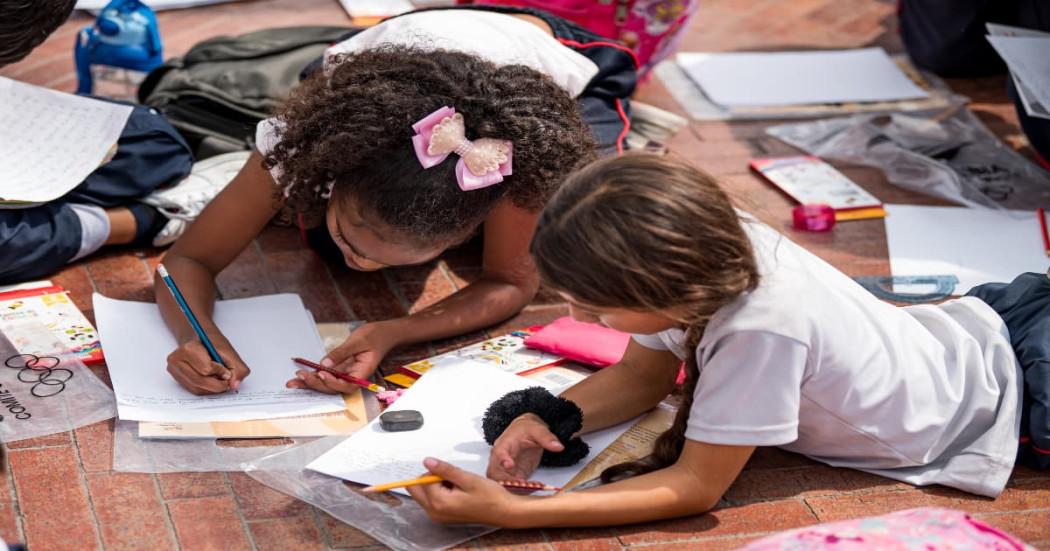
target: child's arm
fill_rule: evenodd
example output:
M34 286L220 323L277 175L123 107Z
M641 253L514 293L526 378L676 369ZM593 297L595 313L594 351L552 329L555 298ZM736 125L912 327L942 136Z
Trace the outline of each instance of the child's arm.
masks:
M210 202L186 232L171 248L165 256L163 262L227 366L228 370L212 362L162 280L155 277L155 296L164 319L180 346L169 357L168 370L181 385L197 394L220 393L235 387L250 372L211 319L216 292L215 277L254 239L276 212L278 206L274 201L272 176L262 167L261 155L253 153L241 171L227 187Z
M494 208L487 218L484 227L484 250L481 276L464 288L441 301L409 316L367 324L354 331L348 340L326 356L339 369L359 377L370 377L388 351L400 346L460 335L492 325L510 317L527 305L538 289L538 276L528 251L530 240L539 214L521 209L504 200ZM345 391L334 379L329 386L331 391ZM310 384L313 389L327 389Z
M454 484L453 489L437 484L407 488L412 495L435 521L446 523L477 523L513 528L620 525L703 513L713 508L739 474L754 450L753 446L730 446L709 444L687 440L680 458L674 465L641 476L583 491L562 493L549 497L526 497L512 494L494 482L463 471L446 463L431 459L424 462L427 469Z
M583 413L583 434L621 423L653 408L672 391L681 361L671 352L648 349L632 339L621 361L585 379L560 395L575 402ZM563 450L562 445L538 416L530 413L522 415L513 421L494 444L491 452L487 476L497 480L514 480L528 478L538 465L544 450L559 452Z

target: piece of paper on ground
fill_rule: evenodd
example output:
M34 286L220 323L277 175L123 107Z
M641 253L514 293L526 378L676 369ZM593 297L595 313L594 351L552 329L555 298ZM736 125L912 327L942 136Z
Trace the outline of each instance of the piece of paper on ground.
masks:
M343 7L352 18L383 18L401 14L415 9L413 3L408 0L339 0Z
M1022 272L1045 272L1050 263L1045 251L1038 220L1034 212L906 205L884 205L887 212L885 221L892 276L924 275L955 275L960 280L953 294L964 294L976 285L991 282L1009 282Z
M295 356L318 360L324 352L320 337L299 297L293 293L216 302L214 320L252 371L236 393L229 392L213 396L196 396L181 387L166 371L166 357L176 348L176 342L164 323L155 304L114 300L95 293L93 298L97 324L117 400L119 418L125 420L172 422L240 421L336 412L345 409L343 398L307 390L285 388L285 383L294 376L297 366L289 359Z
M118 139L132 111L132 107L60 92L0 77L0 137L0 149L5 159L0 165L0 203L33 204L53 200L69 192L100 166Z
M1050 106L1050 49L1050 36L1005 36L993 35L987 37L992 45L1007 64L1018 86L1018 92L1022 97L1028 112L1032 112L1031 103L1035 102L1045 112L1046 106ZM1045 116L1045 113L1033 116Z
M414 477L424 473L423 459L430 456L444 460L473 473L484 476L488 462L490 447L484 440L481 425L484 412L491 403L509 392L535 386L535 382L474 361L467 360L430 370L399 398L391 410L419 410L425 419L423 427L415 431L385 432L377 419L307 466L311 470L357 483L374 485ZM632 421L584 436L591 449L590 454L575 466L560 468L539 468L531 479L555 486L564 486L585 466L632 425Z
M881 48L793 52L679 53L676 61L714 103L726 106L761 106L815 104L835 102L870 102L924 98L929 96L898 68Z

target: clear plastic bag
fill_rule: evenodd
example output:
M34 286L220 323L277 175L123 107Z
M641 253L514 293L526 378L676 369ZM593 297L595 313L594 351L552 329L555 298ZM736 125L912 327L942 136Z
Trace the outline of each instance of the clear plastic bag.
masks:
M1037 206L1050 207L1050 174L1011 149L985 128L967 108L948 115L907 115L898 113L887 115L863 115L773 126L767 129L768 134L820 158L880 168L890 183L906 189L973 207L1031 210Z
M359 529L395 550L439 550L448 548L497 530L486 526L446 526L432 522L421 507L412 499L387 493L365 494L341 480L304 469L305 466L346 438L342 436L334 436L291 447L249 463L242 469L252 478L263 484L320 508L334 517Z
M64 432L112 418L116 415L115 397L109 387L65 347L63 343L41 324L21 321L17 323L5 323L0 334L0 354L3 364L0 368L0 442L10 442Z
M189 472L225 472L240 471L243 464L291 447L296 444L313 440L312 438L234 439L143 439L138 436L138 422L116 420L114 427L113 456L113 470L119 472L158 473Z

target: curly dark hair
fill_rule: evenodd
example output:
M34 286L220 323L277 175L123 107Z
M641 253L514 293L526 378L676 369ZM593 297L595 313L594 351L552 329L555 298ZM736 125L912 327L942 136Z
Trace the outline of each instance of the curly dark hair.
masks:
M548 77L524 65L498 66L467 53L390 45L337 58L331 70L318 71L301 84L276 115L278 144L265 156L266 167L282 169L276 193L286 195L286 205L299 213L316 213L326 207L330 188L332 201L348 197L412 242L460 238L474 230L504 194L518 207L539 211L568 173L594 157L596 145L587 125L583 122L575 100ZM416 158L411 140L413 123L445 105L464 115L468 139L488 137L509 140L513 145L513 173L500 184L468 192L460 191L455 174L456 155L425 171Z
M0 67L20 61L39 45L56 29L67 20L74 8L76 0L0 0Z

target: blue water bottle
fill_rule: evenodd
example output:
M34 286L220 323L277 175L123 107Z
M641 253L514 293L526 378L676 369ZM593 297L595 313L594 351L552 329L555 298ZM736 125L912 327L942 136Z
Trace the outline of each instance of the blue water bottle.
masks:
M75 57L78 79L77 93L103 95L123 99L134 99L137 88L146 74L163 62L162 45L154 12L139 0L112 0L101 11L94 24L81 30L77 37L75 49Z

